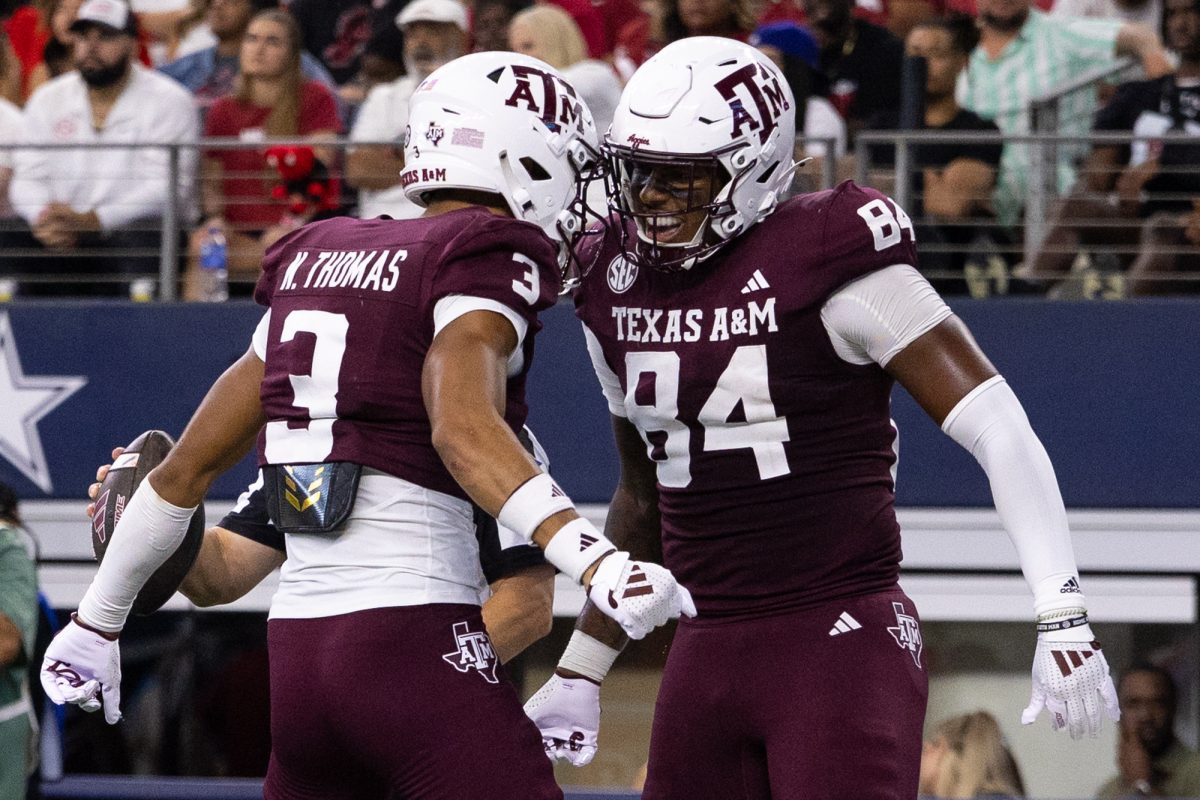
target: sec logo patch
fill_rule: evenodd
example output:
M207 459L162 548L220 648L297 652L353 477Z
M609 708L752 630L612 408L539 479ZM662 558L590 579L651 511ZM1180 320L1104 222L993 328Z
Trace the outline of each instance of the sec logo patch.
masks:
M607 269L607 280L610 290L617 294L623 293L629 289L637 279L638 269L636 265L630 262L622 255L617 255L610 263Z

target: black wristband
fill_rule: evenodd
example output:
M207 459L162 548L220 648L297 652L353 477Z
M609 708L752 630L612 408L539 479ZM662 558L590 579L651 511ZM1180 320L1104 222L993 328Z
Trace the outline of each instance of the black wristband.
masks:
M119 638L119 632L104 631L83 622L74 611L71 615L71 620L80 627L88 631L96 634L109 641L117 641Z
M1039 633L1059 631L1082 626L1090 623L1086 614L1083 615L1056 620L1037 623L1037 630Z

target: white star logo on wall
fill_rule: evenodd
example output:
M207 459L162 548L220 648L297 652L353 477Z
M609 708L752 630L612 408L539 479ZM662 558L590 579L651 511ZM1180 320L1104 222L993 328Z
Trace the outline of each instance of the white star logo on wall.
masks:
M86 376L26 376L22 370L8 314L0 311L0 458L5 459L45 493L52 493L53 486L37 426L39 421L87 383Z

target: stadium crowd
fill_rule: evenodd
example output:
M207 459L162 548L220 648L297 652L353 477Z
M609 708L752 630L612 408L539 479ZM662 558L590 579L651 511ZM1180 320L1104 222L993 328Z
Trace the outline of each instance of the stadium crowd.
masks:
M797 100L797 156L815 159L797 172L796 192L850 176L902 197L918 229L923 271L944 294L1048 293L1064 297L1195 292L1200 261L1200 188L1194 176L1200 41L1200 13L1194 0L714 0L475 0L290 0L104 0L39 0L8 4L0 41L0 298L51 296L155 296L163 257L176 254L183 298L215 300L249 295L265 246L307 221L334 215L412 217L420 210L404 198L399 181L410 94L439 65L470 50L511 49L551 62L573 81L605 131L621 88L637 67L666 44L695 34L729 37L758 46L782 69ZM1062 93L1049 127L1035 122L1034 103L1093 70L1097 79ZM878 136L914 130L940 134L940 139L906 145L905 159ZM1001 140L1033 132L1078 137L1048 144ZM204 137L226 140L176 151L123 145L186 144ZM1146 137L1087 145L1091 131ZM1128 57L1139 79L1119 84L1120 67ZM877 138L856 152L855 139L864 131ZM905 187L897 187L896 166L907 165ZM15 148L31 141L54 149Z

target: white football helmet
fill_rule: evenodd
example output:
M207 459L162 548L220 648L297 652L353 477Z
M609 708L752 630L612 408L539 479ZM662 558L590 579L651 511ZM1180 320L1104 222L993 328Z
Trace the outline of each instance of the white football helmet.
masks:
M443 65L417 86L412 97L404 147L405 165L400 178L407 198L424 207L426 193L439 189L471 190L501 195L516 218L536 223L560 246L560 263L565 269L573 241L587 225L583 195L588 181L598 176L603 164L592 114L577 93L555 68L537 59L511 52L485 52L466 55Z
M795 102L788 84L774 64L757 49L731 39L715 37L690 37L671 43L640 67L625 88L603 145L611 174L610 198L623 221L636 223L636 242L623 241L627 258L640 265L670 270L690 268L772 213L790 185L794 174ZM691 241L683 244L658 242L656 232L672 224L680 212L658 212L639 207L637 196L656 171L668 170L683 187L667 190L688 199L687 212L707 210L708 216ZM697 199L693 186L701 175L711 176L713 192Z

